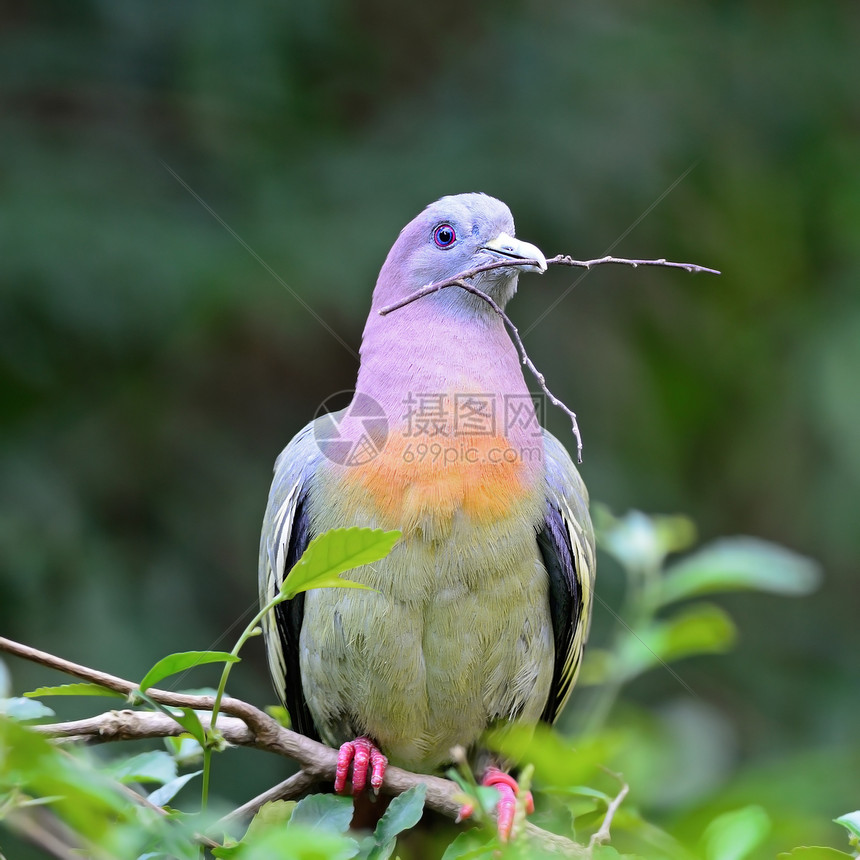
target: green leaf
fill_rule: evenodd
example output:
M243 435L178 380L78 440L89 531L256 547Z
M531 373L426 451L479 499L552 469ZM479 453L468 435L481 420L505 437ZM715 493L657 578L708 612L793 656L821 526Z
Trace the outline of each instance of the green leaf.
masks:
M156 782L163 785L177 778L176 761L164 750L154 750L135 755L128 758L112 762L103 770L118 781L125 783L132 782Z
M192 852L192 825L179 820L168 820L131 804L112 779L93 767L92 757L85 751L68 748L59 750L45 738L8 718L0 717L0 795L9 790L26 798L53 799L51 810L81 841L81 855L91 857L136 857L154 844L168 856L189 860L197 854Z
M821 579L820 568L814 561L775 544L752 537L733 537L715 541L669 568L661 579L653 585L649 595L653 605L659 605L700 595L726 591L755 590L790 596L806 595L817 587Z
M187 707L179 709L169 708L170 714L177 723L184 728L201 747L205 747L207 743L206 732L200 721L199 717L196 712Z
M459 834L446 848L441 860L481 860L492 858L497 854L499 847L498 840L494 837L488 840L486 835L482 831L475 829L470 829Z
M701 860L701 856L694 855L689 851L672 835L642 818L641 814L633 808L622 806L617 810L612 822L612 830L613 838L621 833L633 838L640 848L636 853L648 858L658 857L662 860ZM605 816L602 810L598 815Z
M597 860L615 860L622 857L614 847L610 845L600 844L595 846L594 850L591 853L591 857Z
M564 786L590 783L600 772L601 766L610 764L622 744L622 736L616 733L603 732L598 735L582 736L573 739L560 735L555 729L543 723L533 726L512 724L492 729L485 733L483 740L489 749L501 753L508 759L515 762L528 761L535 766L535 779L543 786Z
M750 855L765 839L771 828L771 820L761 806L751 805L743 808L722 814L710 822L703 835L706 860L742 860Z
M140 690L144 691L169 676L180 673L200 665L215 663L233 663L239 661L238 657L227 652L213 651L188 651L170 654L157 662L146 674L140 685Z
M474 782L474 778L468 768L464 768L464 773L453 768L449 768L445 775L451 780L456 783L460 790L454 796L455 801L462 805L470 805L474 811L472 820L478 824L486 815L491 815L497 806L500 794L496 788L489 786L479 785Z
M163 739L169 753L180 766L197 762L201 757L203 753L203 748L200 742L194 737L178 736L176 737L166 737Z
M276 800L265 803L254 816L249 825L244 838L250 840L256 838L267 829L274 827L284 827L288 824L297 805L296 801Z
M381 860L392 853L396 837L402 832L415 826L421 818L423 811L427 787L425 784L419 784L394 798L378 823L373 834L378 847L368 855L371 860ZM388 853L383 852L389 848Z
M685 657L702 654L725 653L735 641L736 630L732 620L725 611L716 606L708 604L698 604L682 610L669 620L654 622L627 635L618 648L616 669L620 681L627 681L662 663L668 663Z
M860 810L845 814L835 819L834 822L841 825L847 829L851 835L850 840L851 847L856 847L860 842Z
M92 696L126 698L124 694L109 689L98 684L81 682L52 686L41 687L29 692L25 692L24 696L29 697L52 696Z
M202 769L176 777L149 794L148 798L150 802L157 806L164 806L169 803L180 790L193 778L202 773Z
M390 860L396 848L396 839L389 840L387 843L378 843L373 835L364 839L359 843L360 849L359 856L360 860Z
M289 824L290 827L297 826L330 832L343 833L348 830L353 814L353 802L351 797L344 797L327 794L317 794L307 796L298 802L292 813Z
M658 570L668 554L686 549L694 542L696 533L694 524L685 516L649 516L639 511L631 511L619 518L613 517L607 509L596 506L595 519L601 546L627 570Z
M290 860L348 860L359 853L359 845L356 840L342 835L312 828L291 825L284 827L272 827L265 830L259 835L226 849L217 849L212 852L217 858L241 858L241 860Z
M238 842L231 837L227 836L224 841L224 844L219 847L212 849L212 855L220 860L232 860L232 858L240 856L245 847L242 842Z
M277 721L282 726L288 729L292 727L290 716L286 708L280 705L270 705L265 707L265 713Z
M777 855L778 860L854 860L854 855L849 854L830 847L812 846L795 847L791 852L784 852Z
M321 587L344 587L367 588L362 584L340 578L340 574L357 567L375 562L387 556L401 535L399 531L386 531L375 529L353 527L345 529L333 529L312 540L301 558L286 577L280 592L290 598L303 591Z
M0 713L16 721L26 721L53 717L56 713L40 701L21 697L14 697L0 700Z
M209 740L196 712L187 707L179 708L165 706L157 702L144 692L138 690L136 694L140 701L147 704L154 710L164 713L173 719L194 738L201 747L205 747Z

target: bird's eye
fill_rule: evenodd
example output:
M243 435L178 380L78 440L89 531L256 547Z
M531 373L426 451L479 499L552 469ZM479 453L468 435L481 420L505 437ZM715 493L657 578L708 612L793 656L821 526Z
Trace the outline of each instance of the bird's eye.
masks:
M436 246L443 249L451 246L456 240L456 234L454 228L450 225L446 223L436 227L433 234L433 238Z

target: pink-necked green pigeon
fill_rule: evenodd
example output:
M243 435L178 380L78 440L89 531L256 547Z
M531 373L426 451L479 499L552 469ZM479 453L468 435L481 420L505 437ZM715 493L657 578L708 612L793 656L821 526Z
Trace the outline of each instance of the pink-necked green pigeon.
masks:
M475 751L486 728L510 722L554 721L566 702L576 678L589 623L595 566L594 540L585 487L565 447L540 426L518 355L501 319L483 299L456 287L440 290L384 316L378 310L422 288L487 262L531 260L532 264L498 268L474 276L471 282L502 306L515 294L520 269L542 273L547 263L539 248L514 238L514 222L507 206L490 196L476 193L445 197L427 207L401 231L380 272L361 346L361 361L353 400L345 410L317 418L298 433L278 458L263 527L260 564L260 599L268 602L313 537L333 528L355 526L402 530L402 537L388 557L347 574L375 590L329 588L312 590L276 607L264 625L270 666L276 688L298 731L340 748L335 789L381 788L387 761L418 772L434 772L450 763L455 746ZM487 767L482 781L499 789L499 834L508 837L515 807L516 782L496 767Z

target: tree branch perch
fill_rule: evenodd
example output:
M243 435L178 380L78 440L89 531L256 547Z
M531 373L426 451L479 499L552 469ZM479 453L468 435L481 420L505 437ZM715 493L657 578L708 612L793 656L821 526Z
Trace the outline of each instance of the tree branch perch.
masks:
M224 696L216 727L228 743L269 751L295 760L302 768L298 774L243 805L222 820L232 822L253 813L269 800L293 797L303 792L316 782L332 782L336 771L337 751L285 728L261 710L239 699ZM164 713L124 709L81 720L33 726L34 731L59 739L73 738L101 742L183 735L183 728ZM455 799L461 789L452 781L431 775L417 774L390 765L386 770L382 793L397 795L419 784L427 785L425 806L455 820L460 810L460 802ZM139 688L132 682L58 657L0 636L0 650L129 696ZM527 823L523 831L547 850L565 857L588 857L588 849L570 840ZM211 713L215 697L176 693L150 688L146 692L152 700L169 707L184 707Z

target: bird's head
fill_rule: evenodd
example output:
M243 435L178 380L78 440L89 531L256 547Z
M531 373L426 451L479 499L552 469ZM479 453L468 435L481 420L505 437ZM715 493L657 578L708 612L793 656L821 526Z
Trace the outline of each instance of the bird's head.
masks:
M431 204L404 228L392 248L381 271L374 295L374 305L379 307L402 299L424 286L446 280L488 262L507 260L534 260L533 265L522 265L492 269L475 276L470 283L492 296L502 306L515 294L519 270L543 272L547 267L544 255L536 246L514 238L515 229L511 212L504 203L486 194L469 193L444 197ZM456 288L450 288L438 299L446 304L455 302L474 306L477 299Z

